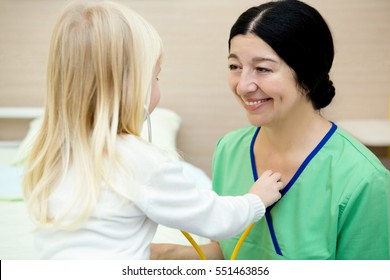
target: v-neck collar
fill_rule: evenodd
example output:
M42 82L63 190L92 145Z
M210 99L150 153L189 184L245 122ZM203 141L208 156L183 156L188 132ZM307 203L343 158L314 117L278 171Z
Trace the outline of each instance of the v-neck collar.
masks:
M306 158L293 176L282 191L282 198L294 184L309 163L316 155L327 142L331 137L337 129L337 125L332 122L332 126L327 133L319 143ZM267 208L266 212L266 216L267 222L276 253L282 256L283 255L277 240L270 213L271 209L275 206L277 202ZM252 170L254 181L258 180L258 175L256 165L254 151L254 147L255 141L260 130L260 127L258 127L255 132L252 139L250 147L250 154Z
M285 195L299 177L309 163L316 155L326 143L337 129L337 125L332 122L332 126L331 127L327 133L319 143L306 158L300 166L296 172L281 192L282 196ZM255 132L252 139L250 147L250 154L253 177L255 182L258 178L257 168L256 165L254 151L254 144L261 127L258 127ZM267 210L269 211L275 204L270 206Z

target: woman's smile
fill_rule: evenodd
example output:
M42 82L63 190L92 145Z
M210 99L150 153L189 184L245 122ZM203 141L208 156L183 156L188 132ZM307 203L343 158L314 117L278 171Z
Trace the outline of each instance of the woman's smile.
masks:
M256 99L252 98L248 99L243 97L241 97L245 109L249 111L254 111L262 107L267 103L272 100L272 98L268 98Z

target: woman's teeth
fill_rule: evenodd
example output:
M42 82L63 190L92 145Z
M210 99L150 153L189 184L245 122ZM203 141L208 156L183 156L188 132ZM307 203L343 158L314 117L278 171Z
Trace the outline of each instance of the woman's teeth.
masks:
M246 105L251 106L257 105L265 102L271 99L272 98L264 98L266 99L262 99L255 101L251 101L243 100Z

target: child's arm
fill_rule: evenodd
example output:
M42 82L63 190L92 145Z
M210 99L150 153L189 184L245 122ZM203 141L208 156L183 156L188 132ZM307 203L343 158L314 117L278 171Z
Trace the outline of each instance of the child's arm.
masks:
M169 227L181 229L185 231L212 239L217 240L229 238L243 231L246 227L262 218L265 212L265 207L276 201L280 196L281 183L279 182L280 176L276 173L266 172L251 189L250 193L240 196L219 196L214 192L210 190L200 190L182 174L182 166L174 162L167 162L160 165L158 169L152 172L151 176L139 190L135 202L144 212L148 217L158 223ZM261 200L264 199L265 203Z
M280 191L285 186L279 181L282 176L267 169L260 177L251 188L249 192L260 197L266 208L277 201L281 196ZM151 258L156 260L160 259L171 260L199 259L199 256L195 249L191 246L171 244L151 244ZM213 241L208 244L200 245L202 251L208 260L213 260L224 259L221 249L217 241Z

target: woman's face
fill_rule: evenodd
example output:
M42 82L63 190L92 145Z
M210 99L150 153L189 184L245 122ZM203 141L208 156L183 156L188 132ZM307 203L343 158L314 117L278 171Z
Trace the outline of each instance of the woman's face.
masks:
M309 102L304 96L297 85L294 72L275 52L268 44L254 34L248 34L246 35L238 35L232 38L228 60L229 69L228 82L231 89L247 113L248 120L253 126L271 125L287 118L298 112L301 105Z

